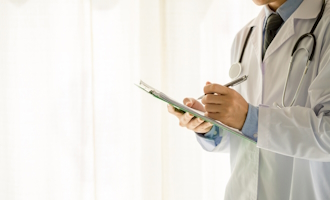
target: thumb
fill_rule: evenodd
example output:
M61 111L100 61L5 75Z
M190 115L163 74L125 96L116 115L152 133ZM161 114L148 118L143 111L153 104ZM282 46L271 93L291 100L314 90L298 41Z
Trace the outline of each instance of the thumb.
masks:
M185 105L194 109L196 109L203 112L205 111L204 107L200 102L193 98L185 98L183 101L183 102Z
M207 81L206 84L207 85L211 84L211 82Z
M192 98L185 98L183 101L184 105L189 106L187 107L192 107L196 100Z

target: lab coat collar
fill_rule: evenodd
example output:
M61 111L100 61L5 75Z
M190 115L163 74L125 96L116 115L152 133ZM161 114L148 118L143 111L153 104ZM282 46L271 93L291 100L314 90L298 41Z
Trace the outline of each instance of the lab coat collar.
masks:
M281 46L291 37L295 34L294 19L312 19L316 18L322 7L323 0L304 0L294 13L293 13L282 27L272 42L269 46L266 52L264 57L264 61ZM253 35L252 33L251 38L259 63L262 63L261 57L262 51L263 31L263 27L265 16L265 12L263 8L258 16L250 23L249 27L254 27Z
M323 3L323 0L304 0L295 12L292 14L292 18L297 19L311 19L316 18L320 11Z
M316 18L320 11L323 3L323 0L303 0L303 1L293 14L290 16L288 20L291 19L311 19ZM250 23L249 27L251 27L262 26L264 21L265 15L265 10L263 9L261 9L261 11L257 17Z

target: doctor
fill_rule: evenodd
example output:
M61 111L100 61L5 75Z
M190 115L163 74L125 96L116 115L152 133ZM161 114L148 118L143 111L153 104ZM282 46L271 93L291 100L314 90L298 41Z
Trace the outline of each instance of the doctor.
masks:
M257 17L240 30L233 43L231 55L232 64L239 62L241 67L231 68L230 77L245 75L249 76L248 80L232 89L216 84L208 83L204 88L205 97L201 100L203 104L191 98L184 99L184 103L188 106L204 111L205 115L220 121L230 126L241 130L243 134L257 142L255 144L197 119L188 114L182 114L175 111L173 107L168 106L168 111L179 118L180 125L196 132L198 141L205 150L212 152L229 152L232 175L226 187L225 200L323 200L330 199L330 5L322 0L253 0L258 5L265 5ZM294 52L292 52L299 38L306 33L311 33L297 44ZM290 66L290 61L292 53L294 57ZM242 57L243 48L245 52ZM315 47L313 52L313 43Z

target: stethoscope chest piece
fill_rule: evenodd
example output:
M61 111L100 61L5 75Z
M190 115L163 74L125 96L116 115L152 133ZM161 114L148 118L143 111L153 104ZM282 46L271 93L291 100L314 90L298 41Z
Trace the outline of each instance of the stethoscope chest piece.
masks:
M240 63L236 63L232 65L229 71L229 77L232 79L236 79L240 75L242 71L242 67Z
M229 75L231 79L235 79L238 78L242 71L242 65L241 65L245 49L247 45L249 39L254 27L251 27L249 31L245 40L243 48L238 62L232 65L229 71Z

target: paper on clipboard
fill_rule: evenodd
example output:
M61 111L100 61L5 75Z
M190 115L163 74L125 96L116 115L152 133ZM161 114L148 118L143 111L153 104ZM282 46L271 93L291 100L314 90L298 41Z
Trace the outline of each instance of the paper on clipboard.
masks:
M227 130L227 131L240 137L251 142L256 143L255 141L249 138L244 135L238 130L230 127L222 123L221 122L208 117L204 116L204 113L198 110L188 107L185 105L176 101L163 93L150 86L141 80L139 84L136 84L136 86L148 93L161 100L165 102L170 104L176 108L184 112L188 112L196 117L198 117L204 120L205 121L209 122L214 125L219 127L219 128Z

